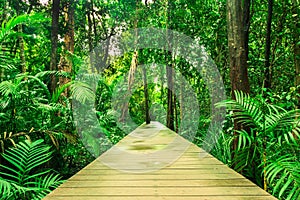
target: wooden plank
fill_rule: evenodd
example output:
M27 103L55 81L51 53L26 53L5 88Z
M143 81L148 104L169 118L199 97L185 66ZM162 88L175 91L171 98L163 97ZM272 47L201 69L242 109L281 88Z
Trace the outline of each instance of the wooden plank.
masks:
M75 194L82 196L89 195L101 195L116 196L114 195L121 196L136 195L145 194L149 194L178 195L192 196L195 195L210 196L214 195L216 196L237 195L241 195L245 196L250 195L250 196L254 194L258 196L268 196L263 190L259 190L255 187L196 187L160 187L156 186L150 187L116 187L115 185L113 190L109 187L94 187L82 188L84 187L78 188L58 188L56 192L58 192L60 196L66 195Z
M119 175L114 175L116 176L110 175L105 176L103 175L76 175L78 176L72 178L71 180L76 180L80 181L85 180L99 180L97 181L106 180L117 180L115 179L122 180L171 180L169 181L178 180L209 180L207 179L214 180L221 180L241 178L241 175L225 174L210 174L190 175L184 175L180 174L174 175L166 174L168 175L161 174L163 175L148 175L140 174L142 175L130 174L123 174Z
M237 187L241 186L258 187L247 179L241 179L219 180L214 180L208 179L210 180L172 180L174 181L166 180L149 180L145 181L135 180L128 181L114 180L91 181L86 181L70 180L60 186L63 187L72 187L76 188L81 187L114 187L114 186L118 187L127 186L136 187L141 186L148 187L152 187L153 185L161 187L175 187L179 186L184 187L192 187L199 186L197 187L208 186L220 186L218 187L227 186L233 186Z
M232 173L231 170L223 167L219 167L213 166L211 168L207 167L208 168L196 169L198 168L194 169L179 168L163 169L159 171L156 171L152 173L147 173L151 175L162 174L172 174L170 175L177 174L192 174L190 175L205 174L211 173L218 174L230 174ZM124 173L122 172L117 170L101 169L86 169L84 170L79 172L78 174L83 175L120 175Z
M198 195L190 196L177 196L157 195L137 195L123 196L125 195L119 196L106 196L86 195L88 196L84 196L84 200L158 200L156 199L164 200L254 200L274 200L275 198L271 196L259 196L255 195L247 196L241 196L237 195L233 196L196 196ZM75 196L69 195L71 196L53 196L52 195L51 200L83 200L83 197ZM50 198L45 198L48 199Z
M277 199L266 192L207 153L202 149L184 139L159 123L152 121L150 125L144 125L138 128L122 140L59 187L53 191L44 199L48 200L73 199L94 199L108 200L121 199L141 199L145 200L156 199L184 200L201 199L231 200L232 199L253 199L257 200L262 199Z

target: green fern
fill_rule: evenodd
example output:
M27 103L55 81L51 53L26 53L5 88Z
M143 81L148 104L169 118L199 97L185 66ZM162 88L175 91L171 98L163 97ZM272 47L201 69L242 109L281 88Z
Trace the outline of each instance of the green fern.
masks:
M13 196L26 196L26 198L34 199L36 198L40 199L61 183L60 176L55 174L51 173L50 174L51 170L41 170L43 165L51 159L52 153L49 146L43 144L44 140L39 140L32 142L26 140L17 144L17 148L12 148L7 150L2 156L10 165L0 165L2 169L0 172L0 180L3 184L0 188L0 192L8 199Z
M299 154L298 157L289 153L284 152L285 155L283 155L279 157L277 157L273 160L268 160L267 166L266 169L268 181L274 186L273 193L276 194L278 193L279 198L283 197L284 195L285 199L299 199L300 197L300 163Z
M269 187L273 194L290 199L298 199L300 191L299 187L300 179L299 157L300 147L300 131L299 110L288 111L280 107L266 103L264 99L256 99L252 98L247 94L242 93L244 92L235 91L235 96L236 100L228 100L216 104L217 107L227 107L228 110L233 111L233 118L244 127L248 127L247 130L234 130L237 134L234 136L237 140L237 147L233 161L234 168L261 185L263 178L267 178ZM299 155L297 160L296 158L295 155Z

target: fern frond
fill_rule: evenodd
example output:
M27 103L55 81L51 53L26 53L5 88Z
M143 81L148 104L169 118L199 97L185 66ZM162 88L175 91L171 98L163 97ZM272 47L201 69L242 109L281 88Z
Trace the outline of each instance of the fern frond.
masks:
M52 99L51 102L53 103L57 103L62 93L69 87L73 84L73 81L71 81L67 83L56 88L52 95Z
M31 189L23 187L9 181L0 177L0 189L1 199L14 199L14 198L18 192L20 194L24 194L28 191Z
M235 94L236 100L227 100L216 104L216 107L220 108L221 107L225 107L229 110L233 111L234 115L234 118L240 122L238 123L240 123L246 126L250 126L255 128L262 129L263 127L264 115L262 111L260 110L261 102L255 100L249 97L249 95L235 90Z
M16 183L20 184L24 184L24 182L31 178L34 178L30 174L31 170L38 167L51 159L51 151L49 153L50 147L42 144L44 140L39 140L32 142L26 140L18 144L16 148L12 148L7 151L1 156L5 159L16 168L12 168L2 165L0 165L3 168L11 172L11 173L0 172L0 174L8 176L15 179Z
M41 178L40 178L35 182L36 186L38 189L35 194L34 197L34 198L38 199L42 199L44 197L54 189L58 187L58 186L64 182L64 181L61 180L61 176L57 174L50 174L45 177Z
M300 168L300 164L299 159L298 159L294 156L290 154L286 154L274 160L269 161L265 169L267 174L267 178L270 184L274 185L273 193L274 195L277 191L279 194L279 199L285 193L287 193L288 198L286 199L299 199L300 197L300 173L299 175Z
M32 142L27 140L18 144L17 143L17 148L13 148L9 149L1 156L11 164L8 166L0 165L1 169L0 174L4 177L6 177L6 179L0 177L0 193L4 194L6 199L8 197L12 197L15 199L20 199L17 197L25 196L29 199L40 199L52 190L62 183L60 176L55 174L49 174L52 170L35 170L50 159L52 153L49 146L43 144L43 140L39 140Z
M87 101L95 101L95 94L88 84L81 82L77 81L72 84L71 87L71 93L73 98L83 104Z

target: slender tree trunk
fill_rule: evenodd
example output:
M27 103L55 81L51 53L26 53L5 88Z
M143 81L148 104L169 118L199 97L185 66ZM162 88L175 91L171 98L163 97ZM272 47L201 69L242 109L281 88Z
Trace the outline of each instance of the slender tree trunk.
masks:
M294 43L293 45L294 49L294 63L296 75L295 78L295 86L299 88L297 90L299 94L300 92L300 38L299 28L300 30L300 19L299 17L300 13L299 8L300 4L299 0L292 0L293 10L294 24L295 22L294 27L293 33ZM298 109L300 106L300 98L298 98Z
M57 52L58 40L59 20L60 4L60 0L53 0L52 11L52 18L51 41L51 48L50 67L50 71L56 71L57 69ZM50 89L51 93L52 92L55 90L57 82L56 77L57 76L51 76Z
M147 73L145 65L143 67L143 75L144 89L145 105L145 118L146 124L150 124L151 118L150 120L149 107L149 101L148 86L147 77Z
M178 133L179 124L178 119L178 114L177 103L177 99L175 94L174 97L174 113L175 127L175 132Z
M250 22L250 12L251 4L251 0L244 0L243 9L243 13L244 13L242 22L243 24L243 28L244 42L245 56L248 61L249 48L248 47L249 36Z
M137 50L136 48L133 54L131 63L128 76L128 90L126 95L125 96L124 100L125 100L121 109L121 116L119 120L121 122L125 122L126 118L128 114L129 103L128 98L131 93L131 89L133 85L134 81L135 72L136 72L138 64L138 48ZM134 23L135 33L135 39L134 44L135 42L135 49L137 45L138 34L137 30L138 22L137 14L138 8L138 1L136 1L136 7Z
M272 20L273 4L273 0L268 0L268 11L267 24L266 35L265 52L265 73L264 88L272 89L271 88L272 72L272 68L270 63L270 59L271 41L271 28Z
M91 5L90 3L91 8L92 18L93 25L94 35L94 41L97 42L98 40L97 27L96 23L97 24L95 15L94 14L94 2L95 1L91 0ZM96 44L95 42L94 47Z
M167 65L166 65L167 85L168 90L167 95L167 127L172 130L174 131L175 130L174 125L174 99L173 95L174 87L174 82L173 78L174 76L173 61L172 52L169 51L172 49L172 32L169 31L170 28L172 30L171 16L171 12L173 3L172 4L171 0L167 0L166 17L166 30L167 28L166 35L168 48L169 50L166 56L166 61ZM171 65L167 64L171 62Z
M172 130L176 130L174 128L174 103L173 92L174 88L173 73L174 75L172 66L168 66L168 64L166 68L167 76L167 86L168 90L167 95L167 127Z
M19 32L18 37L18 44L20 52L18 53L20 53L19 57L20 55L21 67L21 71L22 73L26 73L26 61L25 56L24 43L24 39L22 35L23 33L23 26L24 25L20 24L18 26L17 24L18 34ZM19 15L21 14L20 5L19 3L16 3L17 8L16 6L17 14Z
M272 20L273 4L273 0L268 0L268 10L267 23L266 34L265 53L265 73L264 88L271 89L272 73L272 68L270 63L271 45L271 28ZM265 166L267 164L265 164L267 160L266 143L267 142L265 138L264 140L263 149L263 164L264 162L263 169L264 167L263 176L263 187L266 192L267 190L267 182Z
M91 11L91 3L88 1L86 1L86 14L88 21L88 30L87 32L88 42L90 57L90 65L92 72L96 72L94 70L93 64L94 64L93 45L92 32L92 28Z
M7 2L5 1L3 5L3 11L1 17L1 24L6 20L7 12L6 14L7 10ZM5 70L4 68L0 68L0 81L1 83L4 79L5 75ZM6 51L4 50L6 50L5 45L2 44L1 47L3 51L2 51L5 56ZM0 158L1 160L1 156Z
M162 106L164 103L164 98L165 100L164 94L165 96L164 91L164 87L165 81L164 83L165 77L164 67L165 68L164 66L160 66L160 76L161 74L160 79L161 83L159 84L161 84L160 91L161 92L160 99Z
M235 99L234 92L236 90L242 91L248 93L250 92L250 87L248 78L248 74L247 70L248 66L247 62L248 58L248 44L249 24L249 20L250 0L244 0L244 5L242 0L227 0L227 13L228 35L229 56L230 60L230 76L231 82L232 98ZM242 128L241 125L236 122L234 124L235 130L239 130ZM237 147L237 140L235 140L233 144L234 151Z
M94 10L94 2L95 1L91 0L90 4L91 12L91 18L93 27L94 37L94 47L97 47L97 43L99 39L98 33L97 30L97 23ZM100 50L97 48L95 48L94 51L94 56L95 60L94 61L94 65L98 73L102 72L101 71L101 64L100 59L101 61L100 54Z
M22 73L26 73L26 61L25 56L24 43L24 39L22 35L21 34L23 33L22 24L19 24L18 27L18 31L19 35L18 36L19 44L20 52L21 68Z
M178 117L177 102L177 98L175 93L173 93L173 101L174 117L174 130L177 134L178 132L178 128L179 126L178 121ZM173 88L175 89L176 78L175 67L175 60L174 62L176 55L173 55L172 61L173 65L172 63L173 75Z
M67 2L64 8L65 16L65 20L67 32L65 33L64 38L65 51L62 53L65 54L61 56L60 62L58 66L59 70L62 71L66 72L71 76L72 69L73 67L72 58L74 51L74 4L74 0L72 0ZM62 85L66 84L66 83L70 82L70 78L63 77L59 77L59 84ZM69 96L69 88L68 88L61 94L67 97Z
M180 95L179 99L180 103L180 122L184 121L183 120L183 116L184 104L184 97L183 92L184 94L184 89L185 85L183 84L185 84L183 76L180 76Z
M138 63L138 52L136 49L133 54L130 68L128 78L128 90L124 98L124 102L122 107L121 110L121 115L119 121L121 122L125 122L126 118L128 115L128 111L129 105L128 98L131 93L131 90L134 82L134 78L136 71Z

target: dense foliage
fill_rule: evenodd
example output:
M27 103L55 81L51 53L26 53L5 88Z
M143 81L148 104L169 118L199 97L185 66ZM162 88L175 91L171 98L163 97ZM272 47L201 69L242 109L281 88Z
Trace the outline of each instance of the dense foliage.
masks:
M211 153L216 157L280 199L298 199L300 195L300 153L299 90L299 61L300 57L299 0L273 0L272 9L269 62L266 62L266 51L267 19L270 14L270 1L251 1L248 46L248 75L250 86L250 93L232 90L230 79L230 59L236 55L230 55L228 44L228 33L226 17L229 11L225 0L190 1L186 0L139 1L131 0L126 1L78 0L28 1L0 0L0 150L0 199L39 199L60 184L62 179L67 179L89 163L108 148L122 139L133 128L126 120L129 116L133 123L139 125L145 121L145 114L148 109L150 118L167 125L172 124L173 129L200 146L204 142L208 130L215 135L215 143L211 148ZM119 56L110 56L108 47L116 45L109 39L113 36L121 35L127 30L141 27L169 29L185 34L204 47L206 52L212 57L223 79L226 95L234 97L212 106L210 91L204 76L188 62L178 55L173 55L165 49L134 49ZM192 137L179 127L184 119L184 109L188 110L190 115L196 117L189 121L190 125L197 125L197 133ZM97 116L97 125L93 124L89 113L82 112L82 117L72 112L77 104L87 104L88 101L94 106L93 115ZM227 109L222 131L210 125L214 117L212 109ZM183 98L187 101L193 101L193 94L196 98L199 112L191 108L182 106ZM82 118L86 128L81 130L73 116ZM122 35L126 40L136 35ZM96 86L85 80L96 81ZM82 78L83 72L91 76ZM116 110L114 106L120 106L122 110ZM174 88L174 93L170 92L170 86ZM152 83L150 77L157 77ZM125 98L115 98L116 94Z

